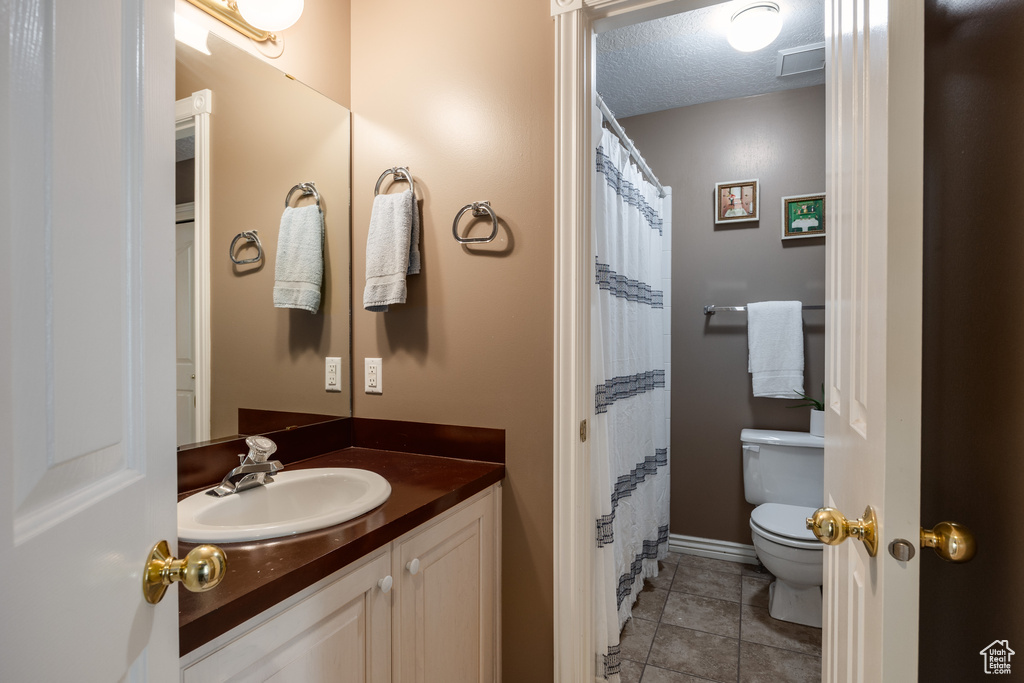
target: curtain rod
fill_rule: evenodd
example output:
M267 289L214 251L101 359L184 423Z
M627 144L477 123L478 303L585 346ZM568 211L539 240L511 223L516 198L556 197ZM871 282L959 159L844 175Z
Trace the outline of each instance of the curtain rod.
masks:
M613 132L618 136L641 171L656 188L663 199L666 195L665 189L637 149L604 101L599 93L595 93L595 100L604 118L611 127Z

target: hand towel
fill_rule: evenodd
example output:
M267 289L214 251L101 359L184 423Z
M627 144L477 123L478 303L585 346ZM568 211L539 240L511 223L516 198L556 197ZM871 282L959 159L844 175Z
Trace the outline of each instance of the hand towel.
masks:
M366 249L366 282L364 292L364 309L374 312L387 312L389 304L404 303L407 295L406 276L420 272L419 231L419 219L415 196L412 190L394 194L380 194L375 197L372 209Z
M320 303L323 272L323 252L324 232L322 212L316 205L298 207L286 207L281 219L275 268L275 283L273 291L274 306L280 308L296 308L316 313Z
M749 355L748 370L752 376L753 396L758 397L789 398L799 398L796 392L803 392L804 383L803 378L804 360L802 326L802 303L798 301L771 301L747 304L748 344Z

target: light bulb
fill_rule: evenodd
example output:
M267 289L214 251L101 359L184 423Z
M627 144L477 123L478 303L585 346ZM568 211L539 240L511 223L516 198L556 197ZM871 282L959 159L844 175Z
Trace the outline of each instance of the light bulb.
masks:
M768 45L778 37L782 27L782 20L778 5L772 2L759 2L748 6L733 15L727 36L728 41L732 47L741 52L750 52L758 50Z
M281 31L294 25L301 16L304 6L303 0L235 0L238 10L246 22L259 29L266 31Z

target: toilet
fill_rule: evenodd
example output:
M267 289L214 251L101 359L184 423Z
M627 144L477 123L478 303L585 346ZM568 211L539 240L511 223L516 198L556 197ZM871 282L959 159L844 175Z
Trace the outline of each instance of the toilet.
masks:
M806 519L823 505L824 485L824 438L801 432L745 429L741 432L745 499L756 506L751 515L750 524L755 551L759 560L776 578L769 588L769 612L773 618L820 628L822 624L823 545L806 527Z

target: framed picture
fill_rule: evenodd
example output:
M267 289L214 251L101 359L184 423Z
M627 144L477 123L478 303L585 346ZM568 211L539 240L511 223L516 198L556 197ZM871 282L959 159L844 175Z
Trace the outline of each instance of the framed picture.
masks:
M782 240L815 237L820 237L826 235L825 214L825 193L782 197Z
M715 224L721 224L759 220L759 184L757 179L716 183L715 190Z

